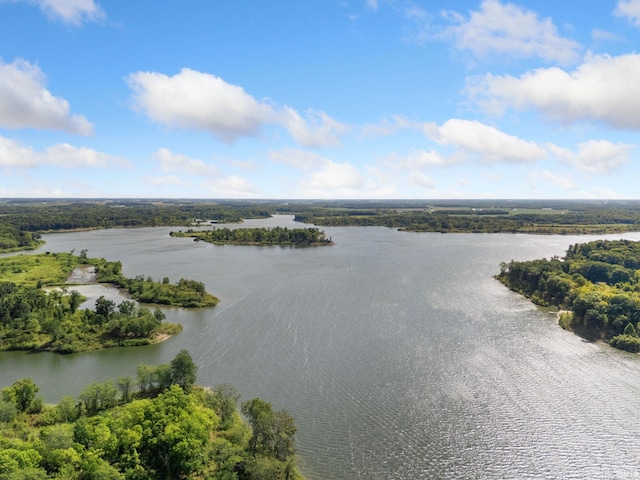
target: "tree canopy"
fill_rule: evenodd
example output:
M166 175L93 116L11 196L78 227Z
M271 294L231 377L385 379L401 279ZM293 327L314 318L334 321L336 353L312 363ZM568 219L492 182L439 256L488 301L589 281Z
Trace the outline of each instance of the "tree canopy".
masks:
M169 381L161 388L157 387L131 392L132 378L92 384L86 387L77 400L67 396L56 406L45 406L35 396L39 388L29 379L20 380L2 390L0 405L0 479L167 479L205 478L215 480L302 480L296 467L294 442L295 426L292 418L283 411L274 413L269 403L256 399L246 403L255 407L250 410L263 419L258 421L251 415L248 426L243 421L236 407L237 395L233 388L225 385L211 389L190 385L195 367L187 350L180 352L168 365L138 367L140 386L147 382L139 376L149 373L156 386L161 372L169 372ZM268 443L261 442L259 448L252 448L257 437L270 439ZM179 382L190 384L188 392Z
M560 325L589 337L608 340L612 346L635 352L640 351L640 249L640 243L626 240L599 240L570 246L564 258L543 259L524 262L503 263L498 279L511 289L529 297L536 304L553 306L569 312L560 316Z

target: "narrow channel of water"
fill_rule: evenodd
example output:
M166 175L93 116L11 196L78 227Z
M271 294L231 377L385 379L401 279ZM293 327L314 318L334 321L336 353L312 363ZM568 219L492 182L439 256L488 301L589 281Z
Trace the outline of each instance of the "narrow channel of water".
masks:
M559 328L554 317L507 290L492 278L502 261L563 255L569 244L592 239L588 237L404 233L384 228L326 228L336 245L307 249L268 247L216 246L168 236L169 228L122 229L46 235L45 251L88 250L89 256L122 261L125 275L196 279L205 282L208 290L223 299L217 308L203 310L166 309L168 320L184 324L183 333L161 344L141 348L117 349L67 356L15 353L0 353L0 386L26 376L35 379L46 401L56 402L65 394L77 395L89 383L135 374L137 365L168 362L181 349L188 348L199 367L198 382L207 385L233 383L246 399L259 396L288 411L296 418L300 465L310 480L332 479L531 478L640 478L637 455L640 445L634 421L640 399L640 357L587 342ZM271 225L299 226L289 216L246 222L244 226ZM640 240L637 233L622 237Z

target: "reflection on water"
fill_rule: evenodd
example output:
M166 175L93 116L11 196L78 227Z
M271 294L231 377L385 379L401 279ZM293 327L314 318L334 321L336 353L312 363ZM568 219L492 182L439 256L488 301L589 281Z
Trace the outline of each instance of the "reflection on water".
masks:
M33 377L47 401L56 401L65 393L77 395L87 383L135 374L136 365L167 362L182 348L188 349L199 366L199 384L234 383L246 399L258 396L272 402L276 408L285 408L296 418L301 466L309 479L523 478L640 478L637 458L640 442L634 428L640 390L640 358L587 342L557 327L554 316L539 310L492 279L501 262L562 255L569 244L584 240L579 237L547 237L516 235L453 235L405 233L383 228L326 228L335 246L307 249L219 246L168 237L169 228L83 232L45 236L47 251L87 250L90 256L122 261L125 275L197 279L206 283L207 289L223 300L216 308L194 311L166 308L167 321L183 323L184 332L164 343L136 349L116 349L66 356L46 354L3 353L0 357L0 385L25 376ZM248 222L244 226L275 225L297 226L289 216ZM105 293L104 287L83 285L81 293L93 299Z

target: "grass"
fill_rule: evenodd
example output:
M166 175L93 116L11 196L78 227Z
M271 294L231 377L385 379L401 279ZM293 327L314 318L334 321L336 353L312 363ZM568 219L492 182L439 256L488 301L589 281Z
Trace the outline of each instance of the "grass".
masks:
M12 282L16 284L28 286L53 285L63 283L78 264L77 258L70 254L62 253L55 253L53 254L21 255L0 258L0 282Z

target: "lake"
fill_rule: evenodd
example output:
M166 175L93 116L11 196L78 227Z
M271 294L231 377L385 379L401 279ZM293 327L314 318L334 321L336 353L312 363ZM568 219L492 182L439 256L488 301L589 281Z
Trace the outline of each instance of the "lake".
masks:
M375 227L324 228L336 245L311 248L219 246L169 236L170 228L119 229L44 235L47 244L39 251L87 251L89 256L122 261L124 276L149 275L158 281L167 275L173 283L183 277L202 281L222 302L215 308L195 311L165 307L168 321L184 324L183 332L163 343L147 347L113 349L67 356L14 352L0 353L0 385L8 385L22 377L32 377L46 402L57 402L64 394L78 395L87 384L135 374L137 365L167 363L182 349L188 349L198 366L198 384L211 386L223 383L235 384L245 400L258 396L287 411L296 419L299 465L309 480L571 478L640 478L640 440L634 419L640 408L640 357L589 342L559 328L554 314L542 311L494 280L502 262L563 255L568 245L595 237L414 233ZM245 222L242 226L298 226L289 215ZM640 233L597 238L640 238Z

